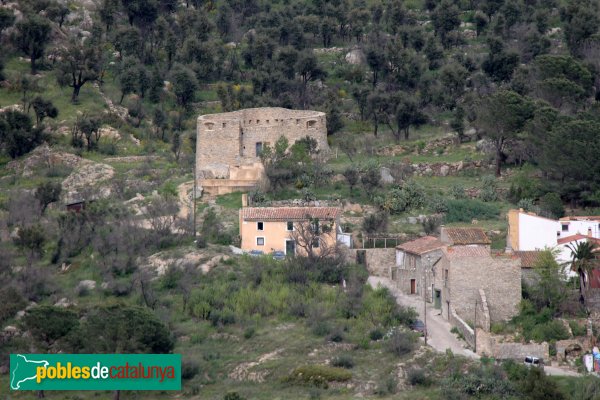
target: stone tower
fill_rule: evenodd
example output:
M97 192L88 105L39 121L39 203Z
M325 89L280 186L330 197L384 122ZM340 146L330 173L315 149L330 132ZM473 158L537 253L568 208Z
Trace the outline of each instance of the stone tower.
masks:
M259 154L267 143L272 147L281 136L287 137L290 146L298 140L308 136L316 140L320 152L328 152L326 124L326 116L323 112L304 110L293 110L281 108L254 108L225 113L203 115L198 118L197 125L196 158L196 176L198 185L209 194L215 195L250 190L264 177L264 171Z

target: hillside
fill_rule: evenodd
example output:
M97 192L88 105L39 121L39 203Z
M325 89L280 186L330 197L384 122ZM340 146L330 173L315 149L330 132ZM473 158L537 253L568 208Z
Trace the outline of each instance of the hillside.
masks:
M486 0L247 0L19 0L0 4L0 260L0 384L8 385L8 353L150 352L149 343L111 342L100 347L91 340L113 329L128 329L128 315L138 316L167 338L159 351L183 354L183 389L179 392L124 392L121 398L260 399L285 398L588 398L598 385L587 378L557 378L527 371L511 363L503 365L432 352L410 328L416 317L414 310L398 305L391 292L366 285L367 271L359 265L336 258L313 264L300 257L284 261L233 254L229 246L240 246L238 211L242 205L241 193L193 198L197 116L257 107L279 107L326 112L329 153L318 152L308 140L289 146L269 142L261 156L268 182L248 194L254 204L330 204L342 208L341 225L359 243L379 248L384 237L397 243L437 232L442 225L481 227L491 239L493 251L506 248L507 210L518 207L552 219L568 215L598 215L600 200L599 176L600 8L598 1ZM45 392L50 399L88 399L108 392ZM521 319L496 329L521 330L529 320ZM582 318L577 311L556 311L552 318ZM100 325L102 312L113 318L111 328ZM46 320L66 329L45 333ZM546 391L527 385L528 380L544 382ZM16 400L32 396L26 392L14 392Z

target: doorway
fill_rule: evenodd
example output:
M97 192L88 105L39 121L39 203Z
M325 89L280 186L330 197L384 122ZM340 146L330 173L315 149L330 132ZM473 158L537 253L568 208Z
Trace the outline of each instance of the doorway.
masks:
M410 282L410 294L415 294L416 292L416 279L411 279Z
M441 290L434 290L434 308L437 309L441 309Z
M356 253L356 263L360 265L364 265L366 267L367 264L366 259L366 250L358 250Z
M286 240L286 255L289 255L294 256L295 254L295 241L293 240Z

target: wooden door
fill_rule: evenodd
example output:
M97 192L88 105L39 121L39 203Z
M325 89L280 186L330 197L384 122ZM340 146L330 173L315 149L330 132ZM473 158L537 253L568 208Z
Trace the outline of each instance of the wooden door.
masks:
M410 282L410 294L415 294L416 292L416 281L415 279L411 279Z

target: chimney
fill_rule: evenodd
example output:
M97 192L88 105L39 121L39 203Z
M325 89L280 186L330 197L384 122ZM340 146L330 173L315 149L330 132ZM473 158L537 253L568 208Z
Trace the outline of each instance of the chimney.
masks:
M248 195L247 193L243 193L242 196L242 208L247 207L248 207Z

